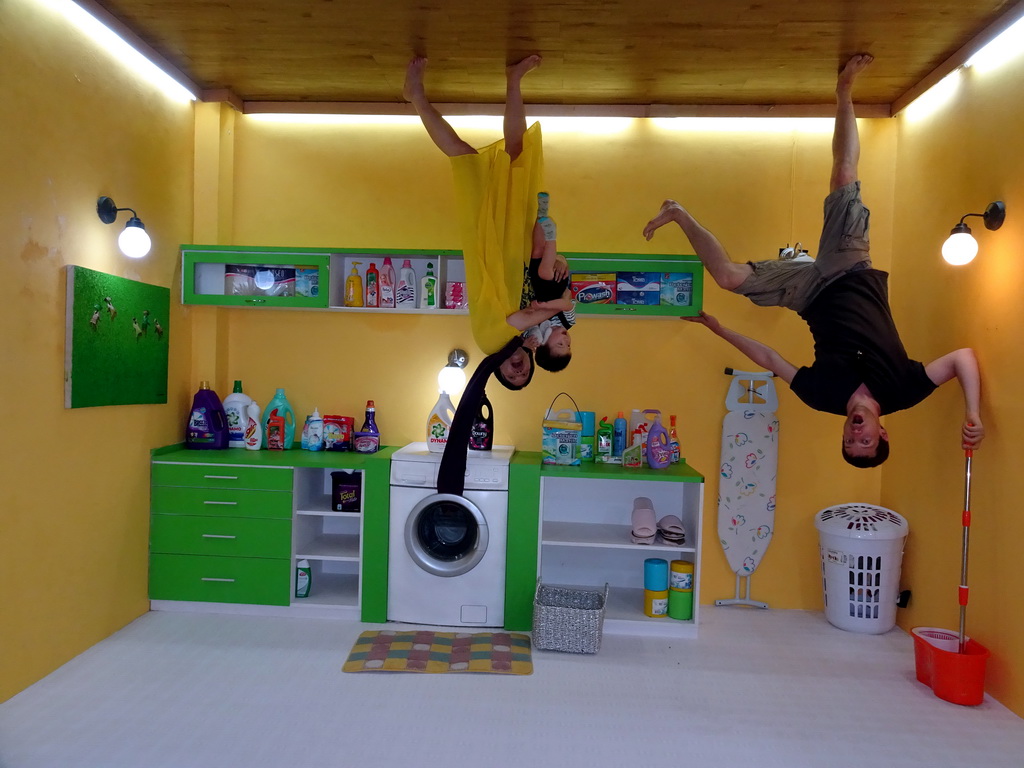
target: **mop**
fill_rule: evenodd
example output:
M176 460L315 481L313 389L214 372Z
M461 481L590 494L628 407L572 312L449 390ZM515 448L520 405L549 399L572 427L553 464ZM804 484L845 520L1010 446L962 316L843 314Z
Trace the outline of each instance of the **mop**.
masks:
M750 599L751 577L758 566L773 536L779 423L775 413L778 403L771 372L747 372L726 368L724 372L732 378L726 401L727 413L723 422L718 507L718 530L720 541L728 562L736 576L734 598L715 600L718 606L735 605L768 608L768 603ZM741 583L745 580L745 597L741 597Z

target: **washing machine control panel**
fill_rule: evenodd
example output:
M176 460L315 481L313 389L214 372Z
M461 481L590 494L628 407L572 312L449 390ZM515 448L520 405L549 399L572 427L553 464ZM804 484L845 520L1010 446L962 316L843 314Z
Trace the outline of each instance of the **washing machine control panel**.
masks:
M467 468L465 482L465 489L470 490L508 490L508 466L494 465L476 465L470 464Z

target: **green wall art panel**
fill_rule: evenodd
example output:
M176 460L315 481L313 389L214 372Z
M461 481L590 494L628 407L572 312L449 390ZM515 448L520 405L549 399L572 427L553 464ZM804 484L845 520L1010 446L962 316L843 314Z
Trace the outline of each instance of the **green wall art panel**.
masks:
M67 266L65 368L65 407L70 408L113 405L167 403L167 393L170 290L76 266Z

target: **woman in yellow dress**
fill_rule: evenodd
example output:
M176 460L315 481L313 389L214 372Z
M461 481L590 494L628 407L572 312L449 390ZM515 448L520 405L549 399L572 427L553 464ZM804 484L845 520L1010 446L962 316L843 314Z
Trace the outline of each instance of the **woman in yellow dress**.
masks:
M527 127L521 88L522 77L540 65L542 57L533 54L506 68L506 99L503 128L504 139L477 150L462 140L426 97L424 86L426 58L416 57L409 63L402 96L413 104L430 138L450 159L453 172L466 271L467 295L472 332L477 345L487 356L498 352L528 329L566 309L566 301L531 302L523 308L524 279L535 244L538 194L542 191L543 160L540 123ZM521 389L530 382L534 367L531 348L521 345L499 367L494 376L508 389Z

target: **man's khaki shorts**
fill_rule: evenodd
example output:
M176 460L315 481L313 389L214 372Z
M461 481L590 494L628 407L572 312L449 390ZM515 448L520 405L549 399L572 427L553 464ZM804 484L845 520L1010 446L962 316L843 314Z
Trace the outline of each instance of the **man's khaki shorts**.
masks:
M816 259L812 262L801 262L770 260L749 263L755 272L734 290L760 306L782 306L799 312L808 306L823 288L837 278L851 271L871 268L868 233L870 212L863 204L860 197L860 180L833 191L824 201L824 223Z

